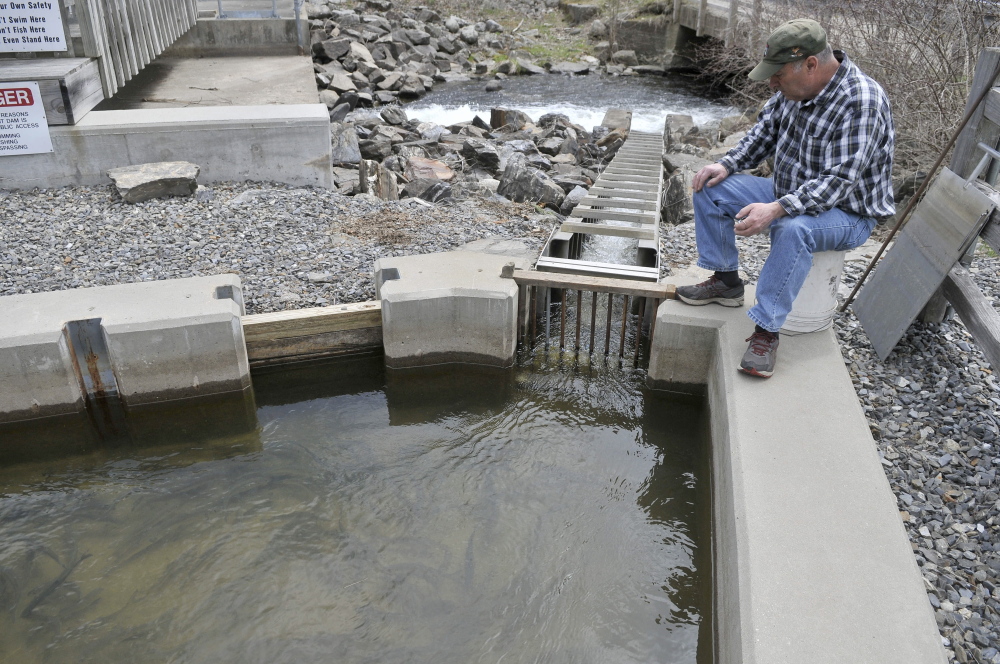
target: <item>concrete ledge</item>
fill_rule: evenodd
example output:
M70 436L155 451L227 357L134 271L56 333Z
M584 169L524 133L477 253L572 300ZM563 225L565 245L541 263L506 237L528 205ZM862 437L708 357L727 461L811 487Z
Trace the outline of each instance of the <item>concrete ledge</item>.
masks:
M279 182L300 186L332 187L328 112L322 104L283 105L91 111L76 126L50 127L54 153L4 157L4 170L0 174L0 189L48 188L75 185L96 185L110 183L105 171L115 167L163 161L188 161L201 166L200 182L258 180Z
M649 371L650 387L690 391L693 383L707 392L712 419L716 662L776 664L867 662L910 664L946 662L943 646L898 510L832 330L781 339L775 376L765 381L738 373L737 367L753 327L742 308L692 307L668 299L658 311ZM753 302L753 290L748 288L747 301Z
M406 368L451 363L463 363L502 367L512 366L515 357L518 287L513 280L500 278L501 267L510 261L523 268L529 263L524 257L506 256L463 251L433 254L379 259L375 266L377 292L382 304L382 323L386 365L391 368Z
M0 424L83 413L85 402L104 401L110 396L120 400L125 409L176 400L249 390L250 377L240 318L243 309L240 281L234 274L0 297L0 383ZM101 319L91 340L75 346L68 326L69 322Z

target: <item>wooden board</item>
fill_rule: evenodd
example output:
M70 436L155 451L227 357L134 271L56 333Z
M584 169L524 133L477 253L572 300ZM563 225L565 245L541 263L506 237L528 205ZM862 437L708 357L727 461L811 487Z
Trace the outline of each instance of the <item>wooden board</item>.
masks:
M22 59L0 60L0 82L21 81L38 81L48 125L75 124L104 98L99 69L97 61L91 58Z
M676 287L672 284L649 283L643 280L611 278L568 273L557 274L549 271L537 271L515 270L513 278L520 285L530 285L621 294L662 299L675 299ZM609 264L546 258L546 268L577 268L596 267L600 269L609 268L625 268L638 269L633 267ZM654 268L638 268L648 273ZM543 259L539 259L540 267ZM585 265L575 265L581 262Z
M854 310L881 360L886 358L914 319L944 280L996 205L990 197L974 186L966 188L965 181L946 167L931 186L900 233L893 247L883 258L854 303Z
M630 227L590 223L570 222L568 221L561 224L560 231L570 233L580 233L584 234L631 238L636 239L651 240L655 239L655 232L653 228Z
M623 188L600 187L596 185L589 189L589 195L596 197L601 196L610 197L614 197L618 199L632 199L648 201L658 201L659 195L652 186L653 191L640 191Z
M656 224L656 215L652 214L631 213L605 209L597 210L589 208L582 208L578 206L571 211L570 216L576 218L594 219L620 221L648 224Z
M644 201L630 200L620 197L602 199L595 196L587 196L579 201L578 205L582 205L592 207L612 207L618 209L633 209L643 211L655 211L658 207L656 201Z
M944 293L990 363L994 371L1000 370L1000 315L979 289L968 270L959 264L952 268L943 284Z
M241 319L246 342L270 341L287 338L300 337L357 329L381 326L381 303L377 301L293 310L246 316Z

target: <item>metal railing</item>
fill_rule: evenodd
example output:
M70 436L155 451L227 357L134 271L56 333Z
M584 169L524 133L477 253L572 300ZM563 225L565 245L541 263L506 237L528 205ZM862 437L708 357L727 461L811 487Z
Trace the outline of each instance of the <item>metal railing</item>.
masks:
M197 0L75 0L85 56L97 58L105 97L111 97L123 86L195 24L198 15Z
M662 300L675 298L675 286L668 284L521 270L508 266L502 275L513 279L519 287L517 326L517 347L531 351L541 345L547 350L557 348L562 358L567 354L573 358L602 356L607 359L613 358L623 365L629 361L634 368L648 358L649 343L653 336L657 309Z

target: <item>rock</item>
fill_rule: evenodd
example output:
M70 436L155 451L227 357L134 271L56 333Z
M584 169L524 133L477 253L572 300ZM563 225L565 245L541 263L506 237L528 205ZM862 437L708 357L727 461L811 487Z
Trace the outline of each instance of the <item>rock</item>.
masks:
M485 92L496 92L502 90L503 88L499 81L493 80L488 82L484 88Z
M637 74L644 75L651 75L666 76L666 70L664 67L655 65L639 65L632 67L632 71Z
M572 75L581 75L589 73L590 69L590 65L580 62L564 62L555 63L551 68L550 72Z
M415 46L426 45L430 44L430 35L426 32L419 30L411 30L413 29L405 31L408 42Z
M513 131L517 131L523 128L527 124L533 124L531 118L526 114L520 111L513 109L508 109L501 107L491 109L491 115L490 124L493 129L499 129L502 127L507 127Z
M331 14L331 11L329 6L325 4L318 4L306 2L304 5L304 11L307 19L314 20L322 20L330 18Z
M351 110L349 103L340 103L330 110L330 119L331 123L337 123L344 122Z
M373 138L359 140L358 143L361 155L366 159L381 161L392 154L392 146L389 138L382 135L377 135Z
M332 147L331 160L333 164L358 164L362 157L355 128L352 123L337 123L331 125L331 143Z
M422 178L413 180L405 185L402 193L404 197L413 197L433 203L451 196L451 189L449 185L437 179L431 178Z
M445 27L449 32L456 33L465 25L465 21L456 16L452 15L445 22Z
M520 73L531 75L543 75L547 73L545 69L533 63L522 58L518 58L516 61L520 69Z
M343 73L336 73L331 76L330 88L340 93L351 91L353 92L357 90L357 86L350 77Z
M327 106L328 110L332 110L339 102L340 95L332 90L323 90L319 92L319 101Z
M489 124L484 121L479 115L475 115L472 121L472 126L476 127L487 132L492 131L492 129Z
M612 62L627 67L635 66L639 64L634 50L619 50L612 54Z
M566 196L561 188L540 170L529 165L526 157L521 154L515 154L508 160L500 181L497 193L511 200L518 202L531 201L557 209Z
M502 33L503 29L502 25L496 21L492 19L488 19L485 23L484 27L486 32L493 33Z
M479 40L479 35L474 26L465 26L459 30L459 38L464 42L471 45L477 44Z
M441 23L442 21L441 17L438 13L431 9L426 7L421 7L417 9L416 16L417 21L425 23Z
M479 181L479 184L491 192L496 193L499 186L499 180L492 178L484 178Z
M438 141L442 135L449 133L445 127L431 122L421 122L416 126L416 130L424 140L434 141Z
M198 185L194 195L195 199L200 202L205 203L215 200L215 192L213 189L200 185Z
M680 154L671 154L663 160L666 173L663 190L661 197L661 219L665 222L675 225L693 220L693 209L691 203L691 182L695 173L703 167L713 162L692 155Z
M571 25L579 25L588 21L600 14L600 7L596 5L580 4L573 4L565 3L561 5L568 18Z
M390 0L364 0L364 4L369 7L376 10L384 13L390 11L392 8L392 4Z
M196 180L201 168L191 162L178 161L174 162L157 162L114 168L106 172L112 181L117 192L126 203L135 203L170 196L191 196L198 189Z
M552 138L544 139L537 144L537 148L541 153L553 156L559 154L563 141L564 140L557 137L550 137Z
M570 213L588 193L588 190L580 186L576 186L567 194L560 206L559 210L561 215L568 216Z
M361 43L352 41L350 44L347 56L374 65L374 59L368 48Z
M383 164L365 159L360 162L358 190L362 193L369 193L383 200L398 200L398 190L396 178Z
M490 143L483 140L469 139L463 144L461 153L466 159L479 165L491 171L497 171L500 167L500 157L495 146Z
M385 122L391 125L397 126L406 123L408 119L404 109L397 105L384 107L380 114L380 115Z
M595 19L588 29L588 36L594 39L603 39L607 37L608 31L607 25L599 19Z
M324 56L329 60L338 60L349 52L351 45L351 40L339 38L332 38L313 45L313 52L317 55Z
M408 157L404 172L407 178L411 180L428 178L446 181L453 179L456 173L442 161L419 157Z

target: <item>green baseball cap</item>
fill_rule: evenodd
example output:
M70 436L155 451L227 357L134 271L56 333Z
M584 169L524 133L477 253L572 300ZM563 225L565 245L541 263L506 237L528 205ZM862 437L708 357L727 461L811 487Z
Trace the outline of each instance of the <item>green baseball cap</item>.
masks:
M769 36L762 60L749 74L750 80L761 81L767 80L781 69L786 63L802 60L812 55L816 55L825 49L827 45L826 31L816 21L809 19L794 19L780 26Z

